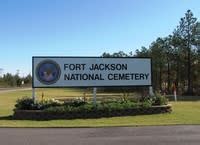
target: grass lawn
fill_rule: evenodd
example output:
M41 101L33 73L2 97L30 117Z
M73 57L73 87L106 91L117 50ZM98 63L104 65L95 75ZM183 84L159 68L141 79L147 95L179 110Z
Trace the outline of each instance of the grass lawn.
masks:
M85 119L65 120L61 120L41 121L19 120L12 120L8 116L12 115L15 102L17 99L23 96L31 96L31 91L19 91L15 92L5 93L0 93L0 127L93 127L116 126L132 126L155 125L163 125L196 124L200 124L200 101L186 101L174 102L170 102L173 106L173 112L169 114L147 115L136 116L118 117L107 118L95 119ZM38 89L37 92L38 99L41 99L42 93L43 92L45 98L51 98L51 96L58 96L59 98L66 97L76 97L83 96L82 90L66 89Z

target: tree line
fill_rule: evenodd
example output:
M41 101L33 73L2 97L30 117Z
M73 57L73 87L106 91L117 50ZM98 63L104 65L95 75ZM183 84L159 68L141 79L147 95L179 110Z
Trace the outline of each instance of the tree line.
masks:
M188 10L185 14L180 20L177 26L171 34L165 37L160 37L153 41L148 48L142 46L141 49L136 49L135 53L131 52L128 54L122 51L117 52L112 54L104 52L101 57L152 57L153 81L153 86L154 90L164 92L168 94L172 93L176 88L177 94L186 94L190 95L195 94L200 94L200 35L199 28L200 24L194 16L191 10Z
M29 73L28 75L24 77L20 77L18 73L17 73L14 75L10 73L7 73L2 76L0 76L0 87L14 87L27 86L31 85L32 81L32 77Z

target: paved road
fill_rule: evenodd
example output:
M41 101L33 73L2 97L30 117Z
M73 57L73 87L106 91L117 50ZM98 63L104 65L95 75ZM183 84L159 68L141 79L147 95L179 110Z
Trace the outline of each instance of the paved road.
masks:
M58 128L42 129L22 128L18 129L12 128L0 128L0 144L3 145L200 145L200 126L193 126L168 126L162 127L164 126L154 127L127 127L105 128L63 128Z
M31 90L31 88L0 88L0 93L5 93L18 91L22 91Z

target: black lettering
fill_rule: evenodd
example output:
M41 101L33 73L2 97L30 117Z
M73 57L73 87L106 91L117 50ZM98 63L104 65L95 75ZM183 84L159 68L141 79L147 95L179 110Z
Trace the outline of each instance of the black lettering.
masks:
M76 64L76 70L84 70L85 69L85 65L87 64Z
M88 80L88 75L87 74L83 74L82 76L82 80Z
M108 80L113 80L113 74L108 74Z
M89 80L94 80L94 75L93 74L89 74L88 77Z
M127 70L127 64L104 64L100 63L102 64L92 64L90 68L88 69L93 70ZM82 64L80 64L77 66L75 67L80 70L81 68L82 70L82 66L78 66Z
M110 66L110 70L115 70L115 64L111 64Z
M64 70L68 70L66 69L73 70L84 70L85 69L85 65L87 64L64 64Z
M130 74L126 74L125 77L126 79L124 80L130 80Z
M150 74L144 74L146 78L146 81L148 79L149 75Z
M65 71L68 67L68 64L64 64L64 69Z
M64 80L70 80L70 78L69 74L65 74L64 76Z
M104 64L99 64L99 69L97 70L104 70L105 68Z
M85 74L65 74L64 76L64 80L104 80L104 77L103 79L102 74L89 74L83 73Z
M118 80L124 80L124 74L118 74L119 78L118 76Z
M92 64L92 66L88 69L93 70L99 70L98 64Z
M114 74L114 80L118 80L119 79L117 74Z
M135 75L135 80L140 80L140 76L137 72Z
M127 70L128 69L127 64L122 64L122 70Z
M147 80L149 76L149 74L137 73L121 73L123 74L118 73L120 74L116 73L114 74L108 74L108 80Z
M110 70L109 64L105 64L105 70Z
M73 64L69 64L69 69L71 70L75 70L75 65Z
M74 76L77 74L74 75L73 73L71 76L71 80L78 80L75 78L78 78Z
M92 70L93 70L93 65L94 65L93 63L89 69Z
M104 80L104 77L103 79L102 74L100 74L100 80Z
M121 64L116 64L116 70L121 70Z
M81 70L81 64L76 64L76 70Z
M140 74L140 80L144 80L145 78L144 79L144 74Z

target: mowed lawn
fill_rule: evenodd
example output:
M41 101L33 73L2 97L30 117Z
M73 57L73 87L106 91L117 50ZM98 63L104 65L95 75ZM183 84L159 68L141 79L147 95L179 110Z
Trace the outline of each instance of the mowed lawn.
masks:
M17 99L23 96L31 96L31 91L15 91L17 92L4 93L0 93L0 127L97 127L120 126L134 126L157 125L168 125L191 124L200 124L200 101L186 101L170 102L173 107L173 112L168 114L148 115L135 116L119 117L106 118L96 119L86 119L64 120L59 120L41 121L19 120L12 120L9 116L13 114L13 109ZM37 92L38 99L41 99L43 93L45 99L54 97L55 96L58 98L75 97L79 97L83 96L83 90L71 89L39 89L35 92ZM86 97L88 95L86 92Z

